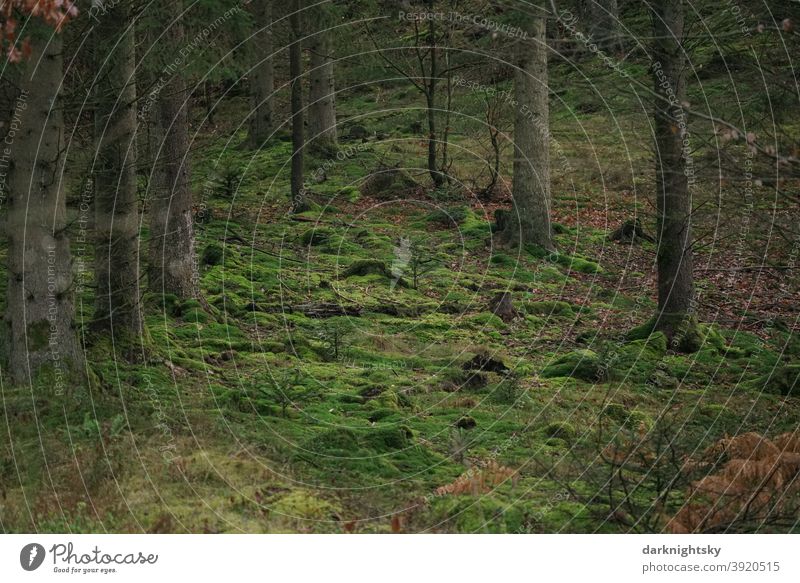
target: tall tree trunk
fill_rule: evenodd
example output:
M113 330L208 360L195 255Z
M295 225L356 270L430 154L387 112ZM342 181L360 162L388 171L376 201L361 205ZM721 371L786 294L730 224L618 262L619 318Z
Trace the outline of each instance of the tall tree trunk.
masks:
M95 265L96 296L93 329L133 338L140 337L142 330L139 289L139 252L136 162L136 136L135 37L129 2L120 2L111 8L96 24L94 29L97 78L95 124L96 153L95 172L95 228L96 232Z
M304 125L302 85L302 48L300 39L302 35L301 12L304 4L302 0L293 0L291 8L290 22L292 30L292 40L289 49L291 88L292 138L293 148L291 168L291 184L292 208L296 211L301 209L305 203L305 195L303 187L304 161Z
M436 85L439 73L436 40L435 18L428 18L428 42L430 53L430 74L427 80L426 94L427 117L429 134L428 139L428 156L427 161L429 173L435 186L440 188L444 183L444 179L438 168L437 159L436 101ZM428 0L429 12L433 14L434 0Z
M172 294L182 299L195 298L199 296L195 250L190 179L188 125L188 107L185 83L181 71L171 73L170 78L161 90L157 99L157 112L162 142L156 156L157 178L150 210L150 237L148 279L150 290L159 293ZM184 29L180 19L170 24L164 35L168 55L178 51L185 45ZM182 11L179 1L173 10Z
M593 39L603 50L610 51L616 51L621 48L620 39L619 13L617 0L586 0L588 5L586 12L588 13L589 31Z
M272 24L272 0L254 0L251 5L255 24L258 30L253 39L254 44L253 51L258 61L253 68L250 83L251 105L251 114L248 139L250 147L257 148L263 145L270 137L274 130L274 108L273 104L274 82L274 72L272 54L274 50Z
M694 335L693 301L694 297L692 263L691 201L687 173L687 153L684 149L684 140L688 140L686 117L682 104L685 99L685 62L682 44L683 30L683 13L682 0L666 0L654 5L653 24L654 37L653 54L654 87L660 99L656 99L654 113L656 161L656 189L658 222L657 253L658 283L658 316L656 328L664 332L670 341L690 351Z
M8 240L8 281L4 341L4 354L11 382L23 384L44 375L58 394L70 388L70 380L83 376L85 369L84 357L76 332L72 262L67 232L65 197L63 190L63 117L58 93L62 80L62 36L42 26L42 30L31 31L33 53L23 65L18 85L20 92L12 121L15 130L6 135L5 142L11 150L7 222Z
M330 155L336 151L337 143L333 54L332 33L328 30L331 24L331 20L328 16L328 8L324 6L317 6L313 12L317 26L317 33L310 38L310 67L309 114L308 125L310 145L316 150Z
M521 22L530 40L519 42L517 65L514 82L515 102L513 185L513 194L515 213L503 235L508 240L514 243L534 244L548 251L555 251L550 219L549 115L546 31L545 18L539 14L521 14Z

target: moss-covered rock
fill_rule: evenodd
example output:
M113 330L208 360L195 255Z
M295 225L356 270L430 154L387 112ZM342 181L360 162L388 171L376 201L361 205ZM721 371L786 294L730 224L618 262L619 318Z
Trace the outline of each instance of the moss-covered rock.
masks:
M756 386L761 388L764 392L785 396L796 396L800 395L800 364L788 364L777 368L772 372L760 378Z
M201 259L203 265L212 266L221 264L224 256L224 251L221 245L211 243L204 248Z
M386 262L380 260L370 259L365 260L359 260L355 261L342 273L342 277L345 278L356 276L379 275L386 277L392 277L387 266Z
M646 338L629 342L618 348L612 348L605 356L605 364L609 371L608 376L638 382L645 382L651 375L666 354L667 348L667 340L665 335L659 331Z
M603 364L598 354L590 350L583 349L574 351L563 355L554 362L543 369L540 374L543 378L566 377L571 377L590 382L599 382L607 379L607 369Z
M331 230L323 228L312 228L303 233L300 238L300 242L305 246L317 246L325 244L329 242L333 234Z
M553 422L546 425L542 431L545 437L562 439L568 442L574 440L577 435L575 428L570 424L566 422Z

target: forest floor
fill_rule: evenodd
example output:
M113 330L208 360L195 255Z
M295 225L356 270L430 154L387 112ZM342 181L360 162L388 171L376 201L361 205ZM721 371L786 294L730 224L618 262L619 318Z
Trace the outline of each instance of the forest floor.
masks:
M740 260L733 242L698 249L696 266L703 347L691 355L670 350L662 336L629 334L654 314L654 245L610 243L607 235L637 210L649 217L647 180L607 179L615 168L595 172L590 165L554 172L554 213L558 255L500 247L490 231L493 209L510 205L503 183L491 201L482 201L457 187L435 191L421 187L361 195L362 180L380 161L421 160L426 142L406 128L408 111L371 120L368 141L347 137L368 96L343 101L340 156L309 158L306 171L325 168L325 181L309 181L311 209L297 215L287 213L289 142L283 137L256 153L239 147L243 131L205 123L195 145L194 182L198 208L207 218L197 225L200 284L207 305L148 294L146 360L130 364L107 341L86 337L92 384L57 396L46 383L34 390L2 387L5 426L0 439L0 529L5 531L78 532L617 532L658 529L680 507L685 484L678 481L658 504L662 478L676 476L684 462L725 436L753 431L769 436L796 430L800 419L796 381L800 344L794 328L800 297L785 272ZM608 448L640 448L643 462L628 475L637 488L632 503L622 508L607 485L614 472ZM516 313L505 320L492 313L492 299L508 291ZM600 130L601 120L585 119L587 131L601 137L591 147L615 148L615 137ZM640 175L649 176L643 145L629 144ZM81 288L79 311L88 320L92 288ZM654 519L633 526L630 514L636 505ZM561 130L556 113L554 135L565 144L581 143ZM569 160L597 155L570 146ZM456 161L467 141L455 136ZM420 184L426 180L422 169L410 172ZM705 227L710 232L719 216L711 214Z

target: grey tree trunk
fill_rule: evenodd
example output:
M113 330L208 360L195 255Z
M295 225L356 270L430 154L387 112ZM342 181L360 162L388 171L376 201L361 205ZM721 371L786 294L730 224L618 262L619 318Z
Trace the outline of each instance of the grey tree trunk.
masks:
M656 161L656 186L658 229L657 237L658 303L658 318L655 327L664 332L671 342L690 350L694 333L693 305L694 297L692 265L691 199L687 174L688 153L684 149L684 140L688 140L686 129L686 115L682 107L685 96L685 62L682 44L683 32L683 11L682 0L666 0L654 5L653 24L654 39L653 50L653 70L655 91L661 99L656 99L654 113Z
M188 106L184 79L179 71L173 73L158 95L157 108L159 131L162 141L155 157L156 177L149 217L150 233L148 280L150 289L157 293L171 294L183 299L199 297L197 268L195 250L190 179L188 127ZM185 45L184 30L181 21L177 20L170 25L164 36L167 51L177 51Z
M555 251L550 218L549 116L546 29L545 18L541 15L524 14L520 19L529 39L519 42L517 64L514 81L515 101L513 185L512 190L515 214L503 235L509 242L538 245L548 251Z
M335 152L337 145L334 74L333 57L333 46L331 33L328 29L333 22L328 16L327 7L321 6L315 8L313 14L316 21L316 34L310 38L310 76L308 128L310 145L317 151L330 154Z
M300 40L302 35L301 12L304 4L302 0L293 0L291 8L290 22L292 30L292 40L289 49L291 88L292 136L293 148L291 166L291 185L292 207L295 211L300 210L305 202L305 195L303 187L304 161L304 123L302 85L302 49Z
M592 21L589 29L595 42L604 49L608 51L616 51L621 49L620 27L619 20L619 8L617 4L617 0L592 0Z
M97 79L95 122L96 157L95 164L95 278L96 290L93 329L110 332L116 336L136 338L142 334L142 320L139 289L139 227L136 167L136 137L135 36L128 2L122 2L112 7L96 24L94 29Z
M427 163L430 176L436 188L444 185L444 178L439 170L437 162L437 145L436 108L436 88L439 72L436 39L436 27L434 18L428 18L428 34L427 43L430 48L430 74L427 80L425 89L428 130L428 154ZM433 13L434 0L428 0L428 6L429 12Z
M586 26L594 42L604 50L609 51L615 51L621 48L618 0L583 0L579 9L581 16L586 21Z
M85 372L84 356L76 332L72 259L66 229L67 222L63 180L63 117L58 93L62 78L62 36L43 29L30 32L33 53L23 65L18 85L20 91L12 120L12 128L6 136L5 143L10 149L9 191L7 220L8 244L8 282L3 351L11 382L21 384L45 378L58 394L69 391L71 380L83 377Z
M274 69L271 55L274 49L272 25L272 0L254 0L251 5L251 9L258 32L254 35L253 42L257 62L252 70L250 83L251 103L251 114L248 139L250 147L255 148L261 147L270 137L274 130L274 106L273 102L274 84Z

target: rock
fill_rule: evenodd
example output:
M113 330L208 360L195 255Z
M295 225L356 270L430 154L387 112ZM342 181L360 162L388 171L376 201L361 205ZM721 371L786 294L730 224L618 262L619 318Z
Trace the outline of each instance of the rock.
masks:
M626 221L618 228L609 235L609 240L627 244L635 244L643 240L654 243L655 239L645 231L639 219L631 219Z
M368 130L363 126L358 124L350 126L348 133L348 138L355 140L367 138L369 134Z
M318 246L327 243L330 239L332 234L329 230L322 228L312 228L302 234L299 241L305 246Z
M475 355L470 361L468 361L461 367L465 370L475 370L487 372L492 372L500 374L506 374L512 371L500 360L495 358L485 353Z
M476 427L477 423L473 417L467 416L463 416L456 421L454 425L458 428L466 430L472 429Z
M380 165L370 173L361 185L359 189L361 195L380 198L392 198L416 188L417 184L415 180L404 170L396 166L392 167L384 165Z
M346 278L354 276L364 276L374 274L381 275L390 278L391 274L387 266L386 262L379 260L370 259L366 260L356 260L343 272L342 277Z
M219 265L222 261L224 254L223 248L217 244L211 243L204 248L201 260L204 265L212 266Z

